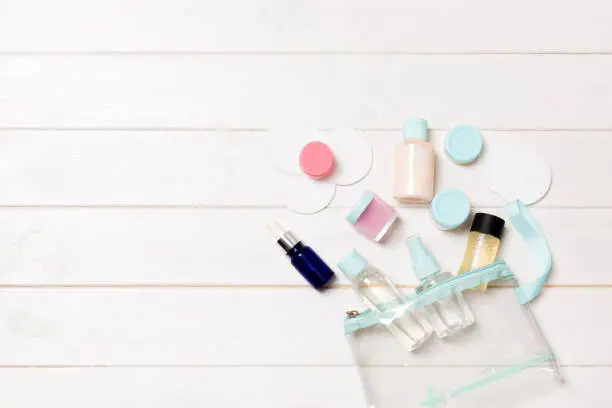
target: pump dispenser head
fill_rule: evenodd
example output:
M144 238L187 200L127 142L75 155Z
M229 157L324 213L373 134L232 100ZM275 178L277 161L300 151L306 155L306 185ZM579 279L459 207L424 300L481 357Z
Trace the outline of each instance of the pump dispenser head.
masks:
M428 122L424 119L413 118L411 119L407 119L404 121L403 132L403 140L415 140L428 141Z
M439 267L436 261L425 247L418 235L408 238L407 238L405 242L411 254L413 269L417 277L422 281L439 272Z

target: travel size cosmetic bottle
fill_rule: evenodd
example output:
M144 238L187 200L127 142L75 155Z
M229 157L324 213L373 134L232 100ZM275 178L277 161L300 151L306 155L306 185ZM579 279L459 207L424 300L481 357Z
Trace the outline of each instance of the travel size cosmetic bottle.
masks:
M497 253L501 243L501 239L505 223L503 219L493 215L484 213L476 213L472 223L463 260L459 270L459 274L483 267L492 263L496 260ZM483 284L477 288L482 292L486 291L487 285Z
M395 151L395 158L394 197L402 203L429 203L434 195L434 173L435 161L433 145L428 142L428 125L425 119L410 119L405 121L403 132L403 142L397 145Z
M268 224L269 231L276 237L278 244L282 247L286 254L291 259L291 263L294 267L315 289L319 290L323 289L331 282L335 275L331 269L316 253L313 249L305 245L294 236L292 232L286 229L276 222Z
M383 273L368 263L356 250L352 250L338 262L338 266L342 271L353 283L353 288L368 308L382 312L387 311L405 302L405 298L394 283ZM430 336L432 332L431 326L419 312L405 311L386 326L393 336L409 351L413 351L423 344Z
M444 338L454 334L466 327L474 323L474 317L466 301L461 293L457 293L438 301L430 305L425 308L426 316L433 328L439 338ZM447 272L440 272L439 268L435 260L424 246L419 236L406 239L406 244L410 252L414 271L420 282L416 289L417 294L421 293L434 286L453 277L453 275Z

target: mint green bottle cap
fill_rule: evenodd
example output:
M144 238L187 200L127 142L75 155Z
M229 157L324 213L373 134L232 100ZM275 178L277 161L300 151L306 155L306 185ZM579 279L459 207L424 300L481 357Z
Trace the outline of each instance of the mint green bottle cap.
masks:
M354 248L342 258L337 264L339 268L349 279L354 280L360 272L364 270L367 266L367 262Z
M469 216L471 211L471 207L469 199L462 191L455 189L444 189L437 193L431 203L431 212L433 220L444 230L448 230L456 228L460 226L466 221Z
M445 150L447 154L452 160L458 164L468 164L473 162L478 158L482 151L483 147L483 139L481 133L474 127L470 125L459 125L450 130L445 139Z
M416 275L421 281L438 272L439 272L439 267L436 261L423 244L420 237L418 235L411 238L407 238L405 242L411 254L413 269Z
M404 121L403 132L403 140L417 140L428 141L428 122L424 119L412 118L414 119L407 119Z
M355 224L361 215L366 209L370 204L374 198L375 194L370 191L365 191L358 202L352 207L346 217L346 218L351 224Z

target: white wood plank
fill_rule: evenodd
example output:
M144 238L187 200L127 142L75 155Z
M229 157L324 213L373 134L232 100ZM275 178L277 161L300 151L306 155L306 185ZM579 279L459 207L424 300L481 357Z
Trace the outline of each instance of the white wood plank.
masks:
M286 201L283 184L290 180L274 170L268 160L267 133L263 132L97 131L26 131L0 130L0 180L4 186L0 193L0 205L138 205L229 206L283 206ZM493 151L509 138L538 148L552 166L554 182L551 192L540 204L555 207L577 207L612 206L612 186L607 183L592 185L595 175L609 173L611 168L607 153L612 147L612 132L534 132L484 131L487 150ZM387 200L392 201L393 148L400 137L400 131L373 131L365 133L374 147L374 165L367 179L351 188L339 188L333 206L349 206L354 204L364 189L370 188ZM437 174L437 188L454 187L466 192L475 206L498 206L504 203L482 182L487 166L485 161L482 166L456 166L446 156L443 149L444 131L433 131L431 137L438 153Z
M0 213L0 284L55 285L308 285L294 269L265 227L270 220L279 220L315 249L335 269L336 262L353 246L397 282L404 285L414 285L416 281L403 239L409 232L418 232L445 271L456 271L465 251L466 233L442 233L431 223L426 209L402 209L400 213L405 222L404 231L398 231L386 246L377 245L360 236L344 219L346 209L333 209L314 217L298 216L285 210L265 209L224 210L123 209L3 209ZM612 210L536 209L532 210L546 234L552 249L555 267L548 283L555 285L612 285L608 270L608 240L602 239L612 227ZM506 231L500 255L518 276L527 281L540 271L519 236L510 226ZM349 284L344 277L339 276L337 283ZM499 208L485 211L499 212Z
M45 290L22 289L3 290L0 297L0 337L4 340L0 352L0 365L8 366L57 365L122 365L181 365L244 366L347 365L352 361L342 330L343 311L360 307L357 297L347 290L336 290L322 294L306 289L162 289L144 290L135 288L120 290L97 289ZM612 364L612 353L608 347L609 327L606 323L612 292L604 289L551 289L534 305L540 324L563 364L570 365ZM498 327L497 336L521 336L511 320L503 320L504 311L486 307L487 297L472 297L472 306L478 313L480 325L493 324ZM457 354L453 350L440 348L449 364L482 364L496 357L494 341L482 345L487 348L473 356Z
M222 407L235 407L247 405L251 407L284 408L289 406L310 407L361 407L363 403L356 372L350 368L237 368L197 368L57 369L1 369L0 374L7 389L3 394L2 401L13 408L28 408L42 403L70 408L86 406L93 408L119 407L150 408L164 407L191 408L207 406Z
M297 124L309 121L318 126L348 126L362 128L398 128L405 116L426 117L435 129L466 122L485 128L611 128L612 80L608 74L612 69L612 56L532 55L423 56L405 55L366 56L354 55L190 55L163 57L153 55L59 56L5 55L0 58L0 126L13 127L93 128L98 127L143 128L175 127L202 128L268 128L281 122Z
M227 0L220 2L209 0L146 1L140 0L109 0L101 2L86 2L71 0L48 2L32 0L4 0L0 6L0 51L68 52L133 51L161 52L240 51L366 51L455 52L487 51L506 52L590 51L599 52L612 50L609 21L612 16L610 4L604 0L590 0L538 1L520 0L510 3L481 0L454 2L439 0L424 2L407 2L399 0L384 0L373 3L366 0L302 1L280 2L272 0Z
M291 407L316 407L361 408L363 405L359 381L353 368L345 367L323 368L266 368L237 367L231 368L115 368L37 369L0 369L0 378L4 386L2 401L11 408L28 408L33 406L61 404L62 408L79 408L85 405L92 408L122 407L165 408L169 407L186 408L206 406L225 407L243 406L247 400L250 407L282 408ZM568 368L563 371L568 381L565 385L550 389L548 394L522 401L520 408L571 408L582 405L605 406L611 401L606 388L606 382L611 374L611 368ZM444 376L455 376L462 369L436 369ZM414 371L413 380L419 382L421 369L407 369Z
M207 133L117 132L63 132L58 135L62 140L51 138L47 132L10 132L4 133L4 149L3 178L13 186L6 194L6 199L15 204L108 204L121 205L132 204L205 205L242 204L249 205L278 203L278 192L263 187L270 182L278 186L281 175L260 158L265 152L263 140L259 134ZM15 177L26 177L25 183L14 183Z

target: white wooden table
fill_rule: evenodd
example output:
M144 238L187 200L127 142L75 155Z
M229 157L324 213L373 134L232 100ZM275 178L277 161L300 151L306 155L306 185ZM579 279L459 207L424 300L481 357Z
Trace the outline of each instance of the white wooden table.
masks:
M366 186L390 196L392 144L399 138L402 118L409 116L428 118L439 154L444 131L456 123L471 123L482 129L490 149L505 138L525 139L542 149L554 169L554 188L534 210L554 251L555 270L535 310L564 367L569 382L561 392L521 407L557 408L610 406L612 277L609 264L612 205L612 6L608 0L422 1L386 0L223 0L0 0L0 385L0 406L13 408L204 407L359 407L361 393L340 328L344 310L359 305L344 279L323 295L311 290L291 268L264 227L267 221L279 218L314 246L331 264L355 245L403 285L412 286L406 253L399 243L380 249L360 238L342 219L347 207ZM306 119L323 128L348 127L363 131L375 147L375 165L369 177L357 188L341 190L330 209L320 215L302 218L284 209L279 177L263 158L268 128ZM431 226L425 209L404 209L401 216L428 241L445 269L454 270L463 252L465 235L441 233ZM455 186L466 191L477 208L498 211L502 203L462 168L440 161L438 187ZM531 271L520 240L507 237L502 255L518 270Z

